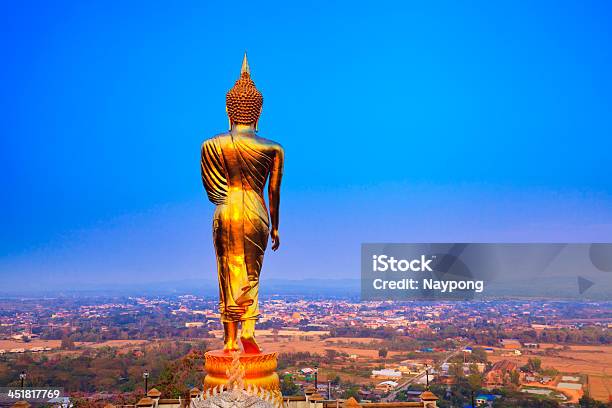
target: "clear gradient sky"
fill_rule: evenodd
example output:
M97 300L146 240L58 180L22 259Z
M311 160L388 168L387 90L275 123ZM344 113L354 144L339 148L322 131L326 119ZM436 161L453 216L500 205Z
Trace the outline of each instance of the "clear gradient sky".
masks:
M606 1L334 2L70 2L5 2L0 13L0 81L0 171L0 277L5 284L43 287L210 278L215 277L210 223L213 207L206 199L199 175L199 146L204 139L227 128L223 97L238 76L243 52L248 50L253 80L265 96L260 134L280 142L287 149L281 208L281 249L266 256L263 278L358 277L360 242L533 242L573 242L612 241L612 4Z

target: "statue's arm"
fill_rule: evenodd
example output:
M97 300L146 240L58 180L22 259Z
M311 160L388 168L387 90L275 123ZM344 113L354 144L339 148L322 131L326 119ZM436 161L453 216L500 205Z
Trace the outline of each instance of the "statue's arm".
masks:
M271 228L272 249L277 250L280 244L278 231L279 223L280 189L283 170L284 156L284 152L282 147L279 144L275 149L275 153L272 168L270 174L270 178L268 190L271 222L272 230Z

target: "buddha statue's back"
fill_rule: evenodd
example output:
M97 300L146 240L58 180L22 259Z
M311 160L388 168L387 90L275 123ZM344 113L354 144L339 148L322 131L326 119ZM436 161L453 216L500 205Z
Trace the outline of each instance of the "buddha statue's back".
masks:
M242 322L241 341L246 352L260 352L254 337L254 326L259 314L258 300L259 278L269 234L273 241L273 250L277 249L280 242L278 234L278 213L284 152L279 144L257 136L255 131L263 100L252 81L245 60L241 76L227 96L227 105L231 129L229 133L217 135L203 143L201 151L201 165L202 179L210 201L217 206L213 222L213 236L216 253L220 295L220 313L225 332L225 351L234 351L238 349L236 338L238 322ZM263 194L267 180L270 209L269 214Z

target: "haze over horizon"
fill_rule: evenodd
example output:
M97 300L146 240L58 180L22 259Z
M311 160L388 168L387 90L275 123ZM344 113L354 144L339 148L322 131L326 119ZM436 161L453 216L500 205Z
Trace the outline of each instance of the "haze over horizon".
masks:
M287 153L281 203L280 250L266 254L262 279L358 278L361 242L612 242L612 180L609 175L612 127L612 27L608 24L612 8L607 2L515 4L480 2L472 4L403 4L374 8L343 2L324 5L182 3L178 5L137 2L121 5L68 3L40 4L35 11L18 4L7 5L0 19L6 33L0 41L0 77L3 81L0 161L2 169L1 187L0 276L6 285L63 286L130 284L216 277L211 234L212 205L206 200L199 174L199 143L227 128L224 95L237 79L244 50L248 50L253 79L265 97L260 133L283 144ZM257 26L242 32L227 21L237 8Z

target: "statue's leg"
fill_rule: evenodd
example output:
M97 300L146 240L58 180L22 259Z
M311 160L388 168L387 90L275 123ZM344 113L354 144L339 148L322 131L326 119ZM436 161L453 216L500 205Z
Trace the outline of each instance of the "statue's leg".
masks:
M242 320L241 340L245 353L259 353L262 351L255 339L255 327L256 319Z
M233 352L239 350L239 346L237 340L238 322L223 322L224 332L224 352Z

